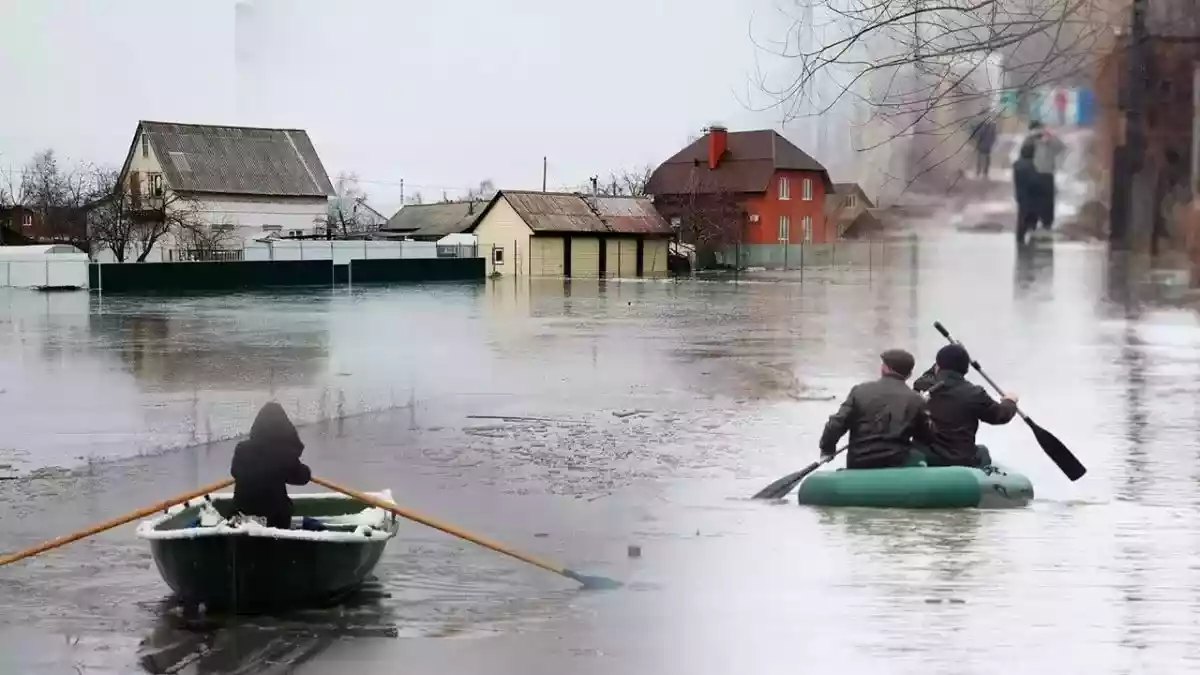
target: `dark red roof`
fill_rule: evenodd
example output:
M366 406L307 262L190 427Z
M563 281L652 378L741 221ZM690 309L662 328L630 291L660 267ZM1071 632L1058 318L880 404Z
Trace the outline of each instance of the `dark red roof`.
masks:
M646 189L648 194L679 194L695 192L761 193L768 190L772 176L778 170L794 170L820 172L827 193L832 190L832 183L824 166L774 130L727 132L726 150L714 171L708 168L709 135L706 134L661 164L652 174Z

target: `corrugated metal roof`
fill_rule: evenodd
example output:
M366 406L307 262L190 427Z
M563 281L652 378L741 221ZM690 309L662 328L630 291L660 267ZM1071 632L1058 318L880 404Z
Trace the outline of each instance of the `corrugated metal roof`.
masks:
M625 234L671 235L673 230L657 211L650 199L643 197L588 197L578 193L552 193L504 190L500 192L480 215L484 215L501 199L505 199L521 219L536 233Z
M431 236L465 232L471 227L484 210L486 202L458 202L412 205L406 205L396 212L384 227L388 230L404 232L414 235Z
M667 160L653 172L647 186L647 192L651 194L672 194L725 192L733 194L766 192L774 172L781 170L812 171L821 174L826 190L832 190L832 184L824 166L772 129L740 132L727 132L726 148L715 170L708 168L708 133Z
M169 186L175 191L280 196L326 197L335 195L335 191L308 135L304 130L232 127L141 121L137 130L147 139L161 165ZM139 149L133 146L130 156Z
M596 211L611 231L615 233L642 234L673 234L673 229L657 210L650 199L643 197L600 197L593 200Z

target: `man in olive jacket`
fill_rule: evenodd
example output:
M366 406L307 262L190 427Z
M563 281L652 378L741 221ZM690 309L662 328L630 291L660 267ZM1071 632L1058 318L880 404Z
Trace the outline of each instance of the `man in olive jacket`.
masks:
M894 348L881 354L881 378L854 386L838 410L829 418L819 443L822 457L834 454L839 439L849 431L847 469L885 468L917 464L921 458L914 453L913 440L929 445L935 439L934 431L924 398L905 384L916 363L911 353Z
M986 447L975 443L980 421L994 426L1010 423L1016 414L1018 397L1014 394L1006 393L1000 402L996 402L983 388L966 380L965 376L970 366L970 355L962 346L951 343L937 352L935 364L913 383L916 392L927 392L929 411L936 429L935 440L922 450L928 466L966 466L983 467L991 464L991 457Z

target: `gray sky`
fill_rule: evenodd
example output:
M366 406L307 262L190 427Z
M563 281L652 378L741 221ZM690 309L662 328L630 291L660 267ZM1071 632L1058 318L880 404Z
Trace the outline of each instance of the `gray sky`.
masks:
M739 100L755 67L756 51L747 33L756 11L756 35L773 10L772 0L612 0L599 4L544 0L378 0L248 0L262 22L250 40L257 62L239 74L235 64L235 0L0 0L0 111L0 171L18 168L37 150L51 146L68 158L119 166L138 119L305 128L310 134L330 174L355 170L382 212L398 207L401 177L408 195L419 190L427 200L458 192L489 177L501 188L541 188L542 155L549 156L549 187L580 186L590 175L662 161L710 122L721 121L736 129L769 126L778 115L748 112Z

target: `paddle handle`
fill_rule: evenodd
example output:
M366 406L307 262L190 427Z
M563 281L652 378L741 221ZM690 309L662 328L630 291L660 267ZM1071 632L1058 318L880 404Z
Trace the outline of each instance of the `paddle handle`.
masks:
M578 574L569 570L533 556L517 551L493 540L474 534L455 526L378 498L314 476L311 482L341 493L367 504L385 510L402 517L506 555L551 572L577 580Z
M1003 396L1006 394L993 379L985 372L977 360L972 357L970 364L979 374L999 395ZM939 321L935 321L934 326L950 343L965 347L961 342L953 338L948 331ZM1018 407L1016 409L1018 415L1027 421L1030 421L1026 414Z
M235 482L231 477L188 492L109 520L71 534L63 536L0 558L0 567L62 546L130 522L162 511L176 505L228 487Z

